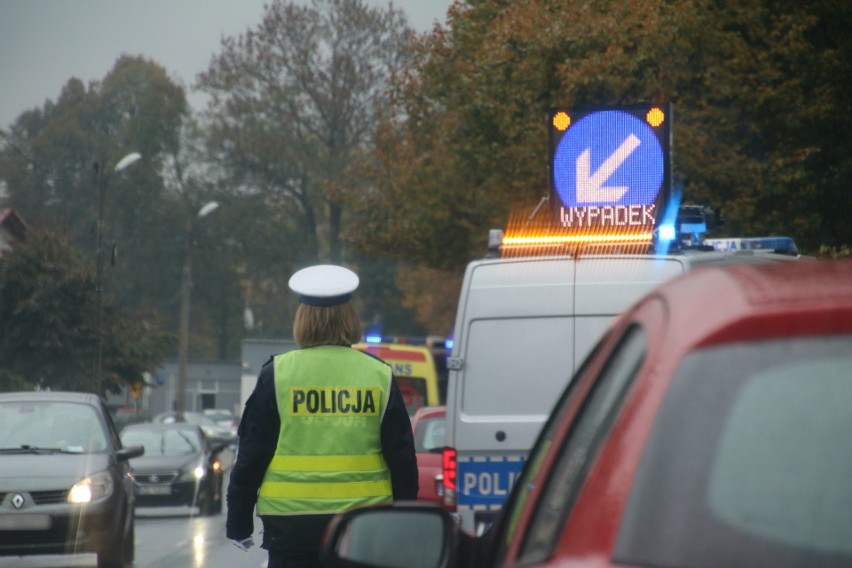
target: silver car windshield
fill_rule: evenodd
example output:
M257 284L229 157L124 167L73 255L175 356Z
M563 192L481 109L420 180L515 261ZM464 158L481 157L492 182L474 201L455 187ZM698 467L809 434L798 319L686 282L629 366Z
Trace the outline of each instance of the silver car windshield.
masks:
M11 401L0 403L0 451L7 453L16 452L49 453L83 453L104 452L108 447L108 441L102 424L95 410L88 405L65 402L31 401Z

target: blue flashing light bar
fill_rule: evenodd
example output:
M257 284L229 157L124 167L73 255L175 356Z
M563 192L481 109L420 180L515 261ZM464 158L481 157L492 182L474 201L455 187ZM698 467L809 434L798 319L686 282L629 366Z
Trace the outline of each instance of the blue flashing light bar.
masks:
M382 336L380 335L372 335L368 334L365 339L366 342L369 343L377 344L382 342Z
M666 224L659 227L659 241L664 242L669 242L673 241L676 237L676 231L674 225L670 224Z
M676 182L669 196L669 201L665 209L664 217L658 229L658 237L656 245L656 254L666 254L670 249L672 244L677 238L677 234L676 221L682 198L682 183Z

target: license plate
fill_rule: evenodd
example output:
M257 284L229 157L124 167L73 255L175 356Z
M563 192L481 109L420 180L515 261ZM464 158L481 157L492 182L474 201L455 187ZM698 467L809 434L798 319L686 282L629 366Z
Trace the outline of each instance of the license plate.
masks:
M138 489L138 495L171 495L171 486L158 486L142 487L141 485Z
M39 514L20 514L18 515L0 515L0 530L46 530L50 528L52 523L52 519L49 515Z

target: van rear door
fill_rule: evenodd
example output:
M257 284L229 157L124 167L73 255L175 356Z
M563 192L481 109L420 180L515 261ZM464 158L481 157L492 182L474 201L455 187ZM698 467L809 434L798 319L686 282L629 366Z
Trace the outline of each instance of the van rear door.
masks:
M481 261L468 266L458 312L453 364L462 368L450 371L449 387L453 392L448 398L448 441L456 450L456 506L465 527L472 530L475 514L480 517L499 509L523 464L524 458L573 368L573 299L574 261L566 257L543 260Z
M462 366L450 380L451 388L456 389L455 396L458 432L454 432L457 449L474 448L481 450L524 450L529 448L573 368L573 286L575 261L563 259L474 264L468 276L469 284L459 309L459 324L465 328L456 330L456 352Z

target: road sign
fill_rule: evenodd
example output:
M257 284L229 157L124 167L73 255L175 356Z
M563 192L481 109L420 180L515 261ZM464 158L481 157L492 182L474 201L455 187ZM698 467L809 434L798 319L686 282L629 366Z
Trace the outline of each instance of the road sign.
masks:
M551 203L559 225L564 229L580 231L592 230L612 233L653 231L670 194L670 131L672 114L670 106L635 105L582 111L555 109L550 113L551 153Z

